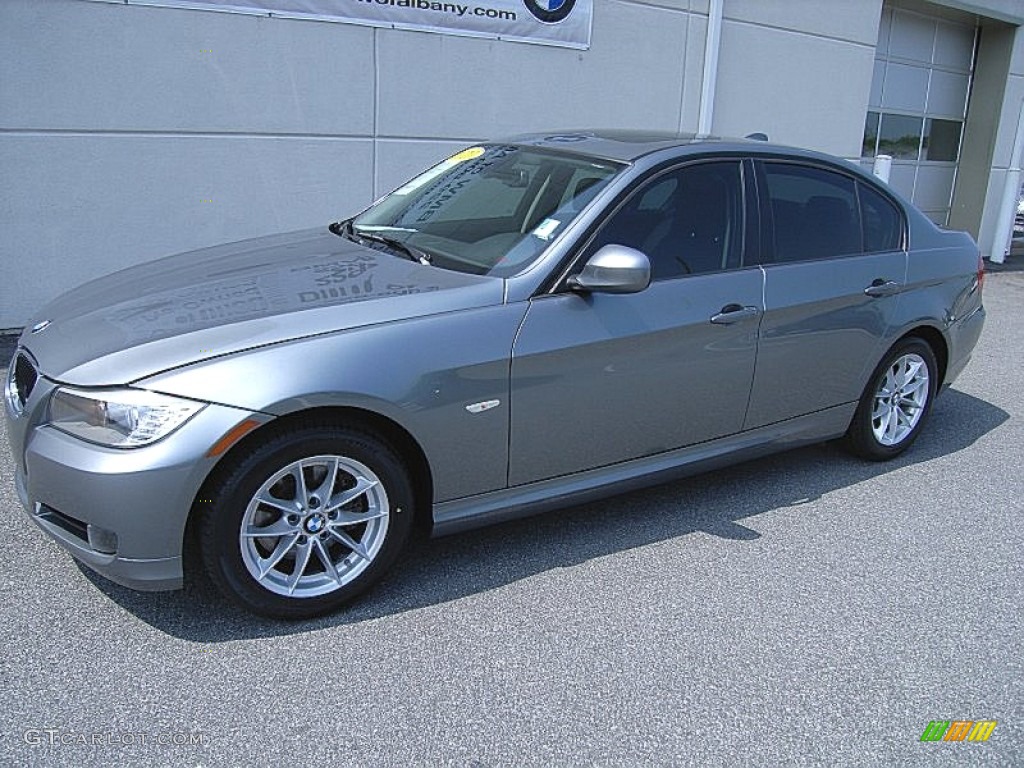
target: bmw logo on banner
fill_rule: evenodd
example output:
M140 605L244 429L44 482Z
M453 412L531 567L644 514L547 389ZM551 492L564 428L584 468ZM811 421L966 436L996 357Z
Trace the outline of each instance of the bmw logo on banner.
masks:
M576 0L523 0L526 7L539 21L546 23L559 23L568 17L574 8Z

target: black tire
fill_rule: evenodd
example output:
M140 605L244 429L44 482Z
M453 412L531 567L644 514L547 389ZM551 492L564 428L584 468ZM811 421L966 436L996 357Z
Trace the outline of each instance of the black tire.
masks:
M891 348L872 374L865 389L844 440L846 447L853 453L869 460L880 461L892 459L904 452L917 438L929 415L936 392L938 380L938 369L935 356L929 344L919 338L911 337L899 342ZM886 403L883 385L897 364L909 356L923 361L928 376L927 385L918 387L926 395L923 404L915 409L921 412L907 431L907 424L898 425L899 432L892 436L879 436L876 431L883 428L884 417L877 419L873 417L877 406L884 410ZM908 409L899 409L905 416Z
M303 619L334 611L373 585L396 560L408 537L413 521L413 493L409 475L397 453L383 441L362 431L325 427L300 427L278 434L227 469L199 507L198 535L204 564L211 579L223 593L250 611L277 619ZM274 528L271 535L241 537L242 526L251 531ZM350 502L330 512L331 506L343 500L343 494L356 495ZM364 552L341 543L334 535L346 536ZM288 581L298 570L293 593L287 595ZM380 481L360 493L360 476L364 484ZM296 507L291 515L276 505ZM359 515L365 516L368 522L351 522ZM300 571L298 565L303 556L309 559ZM274 561L274 555L282 550L288 553ZM269 503L254 499L258 491ZM333 577L325 563L334 563ZM255 574L265 568L262 582Z

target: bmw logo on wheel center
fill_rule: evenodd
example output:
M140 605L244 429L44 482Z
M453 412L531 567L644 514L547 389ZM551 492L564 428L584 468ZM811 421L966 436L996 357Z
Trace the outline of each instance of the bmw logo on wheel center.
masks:
M546 23L557 23L566 19L571 13L575 5L576 0L523 0L526 7L539 21Z

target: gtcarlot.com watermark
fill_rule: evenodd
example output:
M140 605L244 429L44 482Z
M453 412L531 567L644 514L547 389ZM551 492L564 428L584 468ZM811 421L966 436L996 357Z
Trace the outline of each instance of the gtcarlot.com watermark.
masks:
M26 744L34 746L153 746L202 746L210 743L209 735L199 732L153 732L111 731L79 732L53 728L41 728L39 729L28 729L23 732L23 739Z

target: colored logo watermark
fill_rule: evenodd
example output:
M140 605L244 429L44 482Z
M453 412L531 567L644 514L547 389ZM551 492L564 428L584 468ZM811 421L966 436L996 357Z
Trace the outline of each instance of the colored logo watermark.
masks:
M993 719L984 721L930 721L919 741L965 741L982 742L988 740L997 724Z

